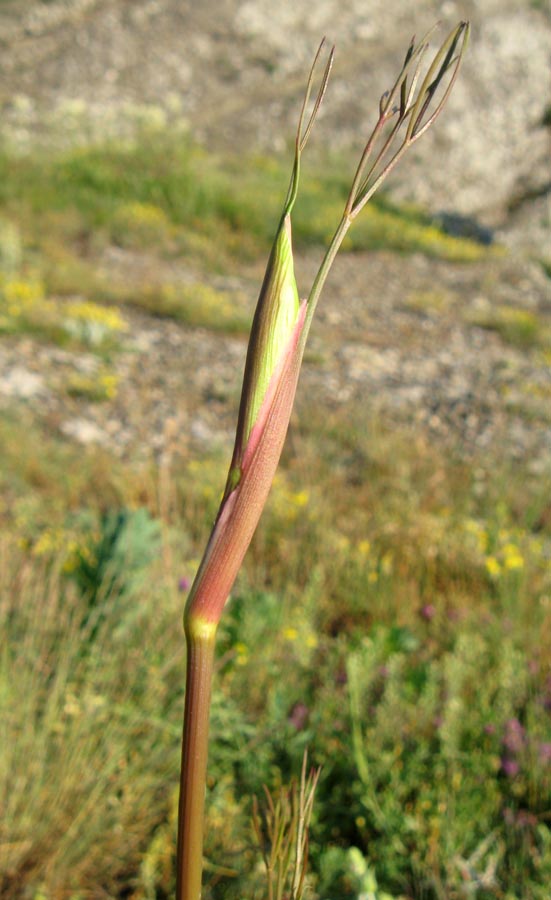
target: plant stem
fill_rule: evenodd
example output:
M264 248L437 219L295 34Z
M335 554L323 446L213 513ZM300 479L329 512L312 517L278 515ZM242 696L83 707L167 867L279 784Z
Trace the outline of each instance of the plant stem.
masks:
M465 49L469 27L464 21L447 38L429 68L417 95L415 90L421 73L420 62L427 48L426 38L417 49L412 41L396 82L380 100L378 120L361 157L340 222L325 254L307 300L300 302L294 275L291 238L291 214L298 190L301 156L325 91L334 55L331 49L311 115L303 126L321 44L311 70L297 130L293 173L255 314L247 357L234 453L220 508L204 555L186 605L185 626L188 654L179 812L176 900L201 900L202 849L210 703L216 627L263 508L278 463L290 417L303 353L318 299L338 251L353 220L408 149L438 116L456 79ZM292 894L301 895L308 849L307 824L317 775L307 780L304 762L299 799L297 845ZM274 823L284 822L269 857L268 878L271 883L273 853L279 851L277 899L282 895L292 844L285 840L284 819L273 811ZM449 82L434 112L425 120L429 105L449 71ZM403 141L387 159L402 124L408 121ZM388 121L397 117L386 138L383 133ZM376 150L376 158L368 169L370 158ZM411 85L406 82L413 69Z
M187 664L186 683L186 694L183 729L178 832L176 900L200 900L201 894L203 835L208 745L209 718L216 632L216 624L207 621L195 619L186 621Z
M301 337L301 347L303 351L314 314L322 289L344 238L352 222L351 218L345 211L326 252L312 286L308 299L307 310L305 324Z

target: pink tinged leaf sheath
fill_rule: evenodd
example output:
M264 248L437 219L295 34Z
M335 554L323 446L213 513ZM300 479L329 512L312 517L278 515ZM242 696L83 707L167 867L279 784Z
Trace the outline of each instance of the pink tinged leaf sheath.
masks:
M186 622L199 618L203 622L217 625L266 501L279 460L286 434L296 391L302 354L300 338L305 323L306 303L299 305L296 321L268 385L242 457L238 484L223 499L218 516L186 607Z
M281 357L296 325L299 308L299 299L294 272L291 238L291 226L290 213L288 210L282 219L273 245L252 324L245 369L234 452L229 474L227 492L239 481L244 452L257 419L274 373L280 364Z
M234 452L226 486L225 496L229 495L240 481L243 458L251 434L258 421L259 414L275 371L281 366L281 358L296 325L299 312L299 296L296 284L292 251L291 214L296 200L299 184L301 155L307 141L325 92L333 59L333 49L329 54L311 114L306 122L306 111L312 88L314 75L325 40L320 45L310 72L296 134L294 163L288 190L259 297L253 321L247 355Z

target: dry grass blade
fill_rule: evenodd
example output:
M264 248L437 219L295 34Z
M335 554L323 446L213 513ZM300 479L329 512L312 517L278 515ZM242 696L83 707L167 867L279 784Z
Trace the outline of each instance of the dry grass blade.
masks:
M315 70L326 40L324 36L319 46L310 71L297 129L296 142L298 152L302 152L307 142L316 117L324 97L328 82L334 58L334 46L331 48L314 105L306 126L303 133L304 118L311 93Z
M312 815L314 799L321 769L312 769L307 775L307 752L304 753L298 801L298 821L295 852L295 863L291 894L291 900L301 900L307 871L309 843L309 827Z
M252 822L253 831L266 868L268 900L282 900L283 896L291 900L302 900L307 872L309 839L309 830L313 809L314 797L321 769L307 770L307 753L304 754L299 784L294 778L288 787L281 787L274 796L264 786L265 804L262 810L257 798L253 797Z

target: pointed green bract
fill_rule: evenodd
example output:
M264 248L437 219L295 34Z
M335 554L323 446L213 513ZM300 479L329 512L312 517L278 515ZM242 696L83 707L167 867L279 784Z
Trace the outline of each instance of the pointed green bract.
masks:
M291 213L297 196L299 179L301 146L297 138L294 164L286 201L271 251L253 320L247 354L234 451L224 494L225 498L238 486L241 477L243 458L270 384L282 362L283 355L296 324L300 306L299 295L295 277L292 244Z
M267 390L268 385L296 322L299 306L299 297L295 277L292 251L290 219L288 215L282 223L274 243L261 292L261 296L252 325L250 357L247 362L248 389L244 397L242 429L242 449L246 446Z

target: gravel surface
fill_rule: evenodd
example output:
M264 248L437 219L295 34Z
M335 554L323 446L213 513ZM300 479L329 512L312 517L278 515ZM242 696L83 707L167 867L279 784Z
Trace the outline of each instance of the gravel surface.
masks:
M536 346L517 348L494 332L471 323L492 298L504 305L514 298L515 308L537 313L543 329L551 329L551 284L538 265L510 257L465 265L383 253L342 255L338 260L315 321L299 389L300 416L306 416L312 403L330 408L347 404L365 409L366 425L374 418L397 425L421 425L460 455L501 454L528 461L536 472L548 467L551 459L551 372L547 352ZM129 329L113 365L118 377L117 398L99 404L68 396L64 388L69 372L93 373L100 364L94 355L61 350L26 337L0 340L0 403L5 409L26 403L42 421L83 444L102 444L125 458L161 450L175 423L182 443L199 454L213 445L231 449L246 345L244 339L192 328L127 309ZM252 309L262 274L259 266L232 281ZM301 282L305 283L315 274L319 253L298 257ZM126 271L129 261L117 256Z

